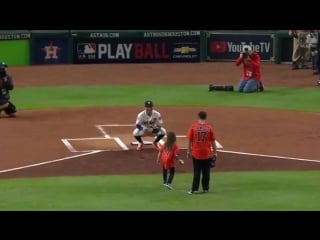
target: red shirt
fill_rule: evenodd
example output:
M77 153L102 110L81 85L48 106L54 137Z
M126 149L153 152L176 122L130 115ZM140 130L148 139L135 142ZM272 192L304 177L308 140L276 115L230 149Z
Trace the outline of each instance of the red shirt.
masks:
M160 149L160 153L163 167L166 169L171 169L169 168L175 167L175 162L177 155L178 157L180 153L179 146L178 148L177 144L174 144L173 148L169 151L166 149L164 144Z
M206 123L194 122L189 129L187 134L187 138L191 141L191 155L195 158L201 160L206 160L212 156L211 148L212 144L212 142L216 139L215 137L214 130L212 126Z
M239 57L236 61L236 66L238 66L241 64L243 64L243 70L242 79L246 80L251 79L255 79L261 83L262 85L261 74L261 60L260 55L256 52L252 52L252 53L246 63L243 59Z

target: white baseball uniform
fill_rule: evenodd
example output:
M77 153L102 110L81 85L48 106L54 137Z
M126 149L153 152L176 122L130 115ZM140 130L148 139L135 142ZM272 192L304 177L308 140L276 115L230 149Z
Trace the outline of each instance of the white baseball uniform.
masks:
M161 115L158 111L154 110L152 110L152 112L151 116L147 116L146 110L140 112L137 116L136 123L136 127L133 132L134 137L135 136L142 136L147 135L151 136L164 135L166 134L166 130L162 127L163 123L163 121ZM156 133L153 134L152 132L154 128L159 128L160 130ZM137 127L137 125L139 125L143 128L142 130Z

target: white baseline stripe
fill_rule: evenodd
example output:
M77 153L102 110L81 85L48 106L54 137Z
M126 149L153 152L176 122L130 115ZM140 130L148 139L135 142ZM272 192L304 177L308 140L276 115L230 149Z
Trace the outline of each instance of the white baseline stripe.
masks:
M71 141L77 141L92 140L104 140L113 139L113 137L106 137L108 138L102 137L89 137L85 138L69 138L66 140Z
M20 167L9 169L4 170L0 170L0 173L8 172L23 169L38 166L46 164L50 164L50 163L62 161L70 159L93 154L98 153L103 151L98 150L97 151L93 151L88 153L72 156L68 157L40 163L36 164L28 165ZM235 154L246 155L257 156L273 158L287 159L289 160L304 161L315 162L320 163L320 160L307 159L301 158L297 158L280 156L270 155L258 154L242 152L233 151L221 150L216 150L219 152L231 153Z
M242 152L232 151L220 150L216 150L219 152L231 153L236 154L245 155L258 156L272 158L288 159L290 160L303 161L316 162L320 163L320 160L309 159L301 158L288 157L272 155L257 154L251 153Z
M0 173L8 172L22 169L38 166L55 162L63 161L66 160L83 156L88 155L89 155L101 152L100 150L96 150L98 151L93 151L88 153L72 156L64 158L48 161L35 164L28 165L20 167L9 169L4 170L0 170Z

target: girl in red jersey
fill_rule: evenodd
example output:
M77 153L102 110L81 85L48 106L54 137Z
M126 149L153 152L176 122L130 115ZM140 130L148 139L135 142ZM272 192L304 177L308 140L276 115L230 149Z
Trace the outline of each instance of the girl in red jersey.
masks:
M162 170L163 176L163 185L167 188L171 190L173 190L172 185L171 187L172 183L175 173L175 161L179 161L180 164L184 164L183 160L179 158L180 151L178 146L176 143L176 134L173 132L168 132L166 142L161 147L157 156L157 163L160 163L161 158L163 171ZM168 175L169 172L169 177Z

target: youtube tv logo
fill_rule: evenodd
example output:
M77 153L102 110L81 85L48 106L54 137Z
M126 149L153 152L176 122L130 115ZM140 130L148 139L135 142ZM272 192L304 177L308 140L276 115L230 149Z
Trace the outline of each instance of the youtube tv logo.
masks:
M210 52L213 53L225 53L227 50L227 42L223 41L212 41L210 44Z

